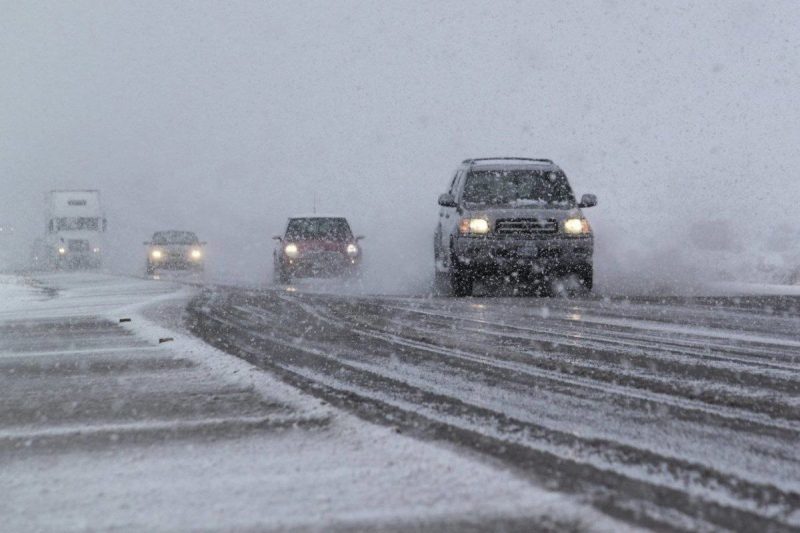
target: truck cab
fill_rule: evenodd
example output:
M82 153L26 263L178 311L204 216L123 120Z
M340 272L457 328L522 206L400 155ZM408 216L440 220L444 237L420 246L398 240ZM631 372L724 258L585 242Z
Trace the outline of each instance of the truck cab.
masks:
M43 249L38 252L46 262L49 268L58 269L98 268L102 265L102 256L104 248L104 234L107 228L107 221L100 202L100 192L96 190L55 190L48 193L47 198L45 238L40 241L40 245Z

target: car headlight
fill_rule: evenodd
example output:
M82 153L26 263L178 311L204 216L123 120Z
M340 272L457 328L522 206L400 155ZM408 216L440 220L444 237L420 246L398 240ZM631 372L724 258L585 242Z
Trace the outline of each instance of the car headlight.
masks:
M564 231L568 234L574 235L587 234L591 233L591 228L587 220L583 218L569 218L564 223Z
M94 249L93 247L93 253L98 253L100 252L100 248L99 247L95 247Z
M64 247L60 247L58 248L58 252L61 256L62 255L66 254L66 249Z
M346 250L347 254L351 256L356 256L357 255L359 251L358 247L354 244L348 244L346 248Z
M481 235L489 233L489 222L483 218L465 218L461 220L459 229L461 234L476 234Z
M297 245L293 243L288 243L284 248L284 253L290 258L296 258L299 254L299 249Z
M201 258L202 256L202 251L199 249L192 249L190 253L191 258L197 260Z
M162 258L163 256L163 254L161 250L154 250L152 251L151 252L151 256L152 258L157 260Z

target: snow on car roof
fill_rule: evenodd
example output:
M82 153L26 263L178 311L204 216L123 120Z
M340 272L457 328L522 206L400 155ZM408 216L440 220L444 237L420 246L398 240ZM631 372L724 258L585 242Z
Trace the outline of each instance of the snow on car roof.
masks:
M339 218L346 219L347 217L342 215L330 214L302 214L298 215L294 215L287 217L290 219L313 218Z
M556 167L555 163L549 160L538 160L519 158L521 159L509 158L498 158L496 159L491 159L473 160L469 162L470 166L475 167L545 167L549 168Z

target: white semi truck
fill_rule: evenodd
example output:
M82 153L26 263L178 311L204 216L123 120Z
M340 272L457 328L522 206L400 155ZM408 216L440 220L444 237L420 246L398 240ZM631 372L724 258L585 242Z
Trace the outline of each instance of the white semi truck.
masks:
M107 228L107 223L100 199L100 192L96 190L53 190L46 195L46 232L44 238L38 240L34 247L33 262L35 267L51 269L99 268L102 264L102 256L104 249L104 234Z

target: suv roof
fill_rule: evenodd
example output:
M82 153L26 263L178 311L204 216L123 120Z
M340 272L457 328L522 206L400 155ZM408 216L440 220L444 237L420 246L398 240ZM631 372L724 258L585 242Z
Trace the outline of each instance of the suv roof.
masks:
M295 215L288 217L289 220L296 219L304 219L321 218L330 219L328 218L346 219L347 217L341 215L329 214L301 214L299 215Z
M163 230L154 232L152 239L153 242L159 244L191 244L199 241L196 234L194 232L181 230Z
M555 166L554 162L550 159L538 158L508 157L494 157L490 158L480 158L466 159L461 163L465 165L476 166L493 166L512 165L516 166L525 165L550 166Z

